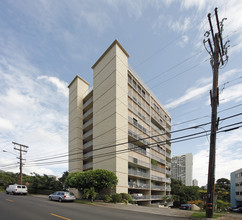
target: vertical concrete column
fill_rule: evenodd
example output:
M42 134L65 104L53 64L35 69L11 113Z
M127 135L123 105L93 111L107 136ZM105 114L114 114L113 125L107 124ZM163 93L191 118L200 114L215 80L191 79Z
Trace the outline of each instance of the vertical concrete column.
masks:
M89 88L89 84L79 76L76 76L73 81L72 81L68 87L69 89L69 134L68 138L69 144L69 172L75 172L82 171L83 169L83 160L82 162L83 154L83 96L88 89Z
M128 95L127 97L128 89L128 78L127 74L128 70L128 54L116 39L111 45L93 66L94 75L93 84L93 151L93 169L97 169L100 168L109 170L115 173L118 178L118 184L116 188L116 192L128 192L128 153L124 153L120 154L120 150L128 149ZM127 144L118 145L125 142ZM103 148L103 147L112 146L113 147Z

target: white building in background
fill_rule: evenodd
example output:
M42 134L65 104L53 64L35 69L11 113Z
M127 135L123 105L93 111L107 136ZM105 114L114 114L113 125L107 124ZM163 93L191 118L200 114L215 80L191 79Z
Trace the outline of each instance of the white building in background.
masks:
M193 179L192 182L193 187L194 186L198 186L198 180L197 179Z
M230 182L231 180L230 187L230 199L233 206L242 206L242 168L240 169L235 171L230 174Z
M172 157L171 174L172 179L181 180L184 185L188 186L192 186L192 181L193 177L192 173L193 167L193 155L190 153L187 154L179 156L176 156Z

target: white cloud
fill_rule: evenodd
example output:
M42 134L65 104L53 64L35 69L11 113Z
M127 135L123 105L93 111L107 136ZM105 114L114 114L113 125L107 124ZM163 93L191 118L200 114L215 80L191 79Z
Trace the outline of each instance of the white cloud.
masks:
M44 75L40 76L36 79L45 79L50 82L57 87L58 91L65 95L67 98L68 96L68 83L65 82L56 77L52 77Z
M195 84L196 86L190 88L185 91L185 94L178 98L174 100L172 100L167 104L164 106L168 109L172 109L177 107L188 102L188 101L195 100L201 97L203 94L208 93L211 88L211 83L209 83L209 81L211 82L212 81L211 77L207 78L203 78L198 80ZM219 81L222 83L225 81L230 77L242 71L238 69L233 69L231 70L226 72L222 74ZM236 88L231 89L231 95L229 90L228 89L224 96L227 95L226 97L232 95L232 97L236 98L240 96L241 94L241 88L240 90L238 85L238 88L236 85ZM227 101L231 101L233 99L229 100L227 97Z
M45 172L52 175L54 171L60 173L67 169L67 163L54 165L50 167L46 164L44 167L32 164L27 165L28 161L42 155L44 157L58 153L67 152L68 102L68 94L67 83L59 79L59 78L40 74L41 71L34 66L27 60L25 55L15 47L8 47L8 45L3 45L3 49L0 55L0 107L0 145L7 144L11 146L13 141L29 146L28 152L24 157L26 160L26 165L23 172L28 173L35 171L38 173ZM17 160L12 160L13 155L5 153L5 160L0 159L0 168L7 164L16 164ZM18 173L18 166L14 165L10 170ZM46 80L35 80L39 77ZM46 81L51 82L46 84ZM6 150L13 148L9 147Z
M14 128L14 126L11 121L8 120L0 117L0 130L6 130L7 131L15 129Z
M184 17L186 18L181 18L177 21L172 20L168 21L168 27L172 30L176 32L184 32L188 30L191 25L191 19L188 17Z
M215 178L217 179L221 178L225 178L230 179L230 173L240 168L241 168L242 160L241 156L242 150L241 146L242 141L241 130L235 130L225 134L219 134L217 137L216 161ZM199 185L202 186L207 184L208 165L209 157L208 159L209 154L208 147L200 151L194 155L193 162L193 168L194 178L198 179Z

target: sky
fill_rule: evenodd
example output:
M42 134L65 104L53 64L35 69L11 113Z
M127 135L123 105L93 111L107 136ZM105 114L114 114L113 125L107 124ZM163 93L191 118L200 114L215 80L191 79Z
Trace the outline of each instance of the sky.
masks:
M23 0L19 1L9 0L1 0L0 5L0 160L0 169L17 173L19 169L16 157L20 153L14 149L13 141L28 146L27 152L23 156L26 160L22 171L27 174L35 173L61 176L64 171L68 170L67 158L68 148L68 85L77 74L91 84L93 80L93 73L91 67L116 38L130 55L129 63L158 98L171 115L172 125L172 131L193 127L182 132L172 133L172 139L200 132L203 137L171 144L172 156L193 153L193 178L197 179L200 186L206 185L207 181L209 150L209 134L211 115L210 97L209 92L212 88L212 69L210 63L209 46L205 42L206 50L203 41L207 39L204 33L210 30L207 16L210 12L215 34L217 30L214 9L218 7L218 15L220 22L224 17L222 35L224 45L228 40L228 61L219 70L219 98L218 115L220 119L219 126L220 132L242 124L231 125L242 121L241 115L242 111L242 1L230 0L120 0L101 0L97 1L85 0ZM230 173L242 167L242 128L217 134L216 163L216 169L215 178L230 178ZM64 157L51 160L42 160L57 155Z

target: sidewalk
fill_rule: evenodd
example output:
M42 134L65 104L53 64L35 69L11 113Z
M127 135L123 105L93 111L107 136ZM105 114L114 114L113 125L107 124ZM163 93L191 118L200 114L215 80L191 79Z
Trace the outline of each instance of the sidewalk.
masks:
M136 205L132 205L128 204L129 205L123 204L116 203L118 204L111 203L95 202L94 205L97 206L102 206L119 209L133 211L137 212L141 212L153 214L169 216L176 217L180 217L189 218L193 212L194 211L188 211L176 209L174 209L163 207L158 208L158 207L140 206Z

